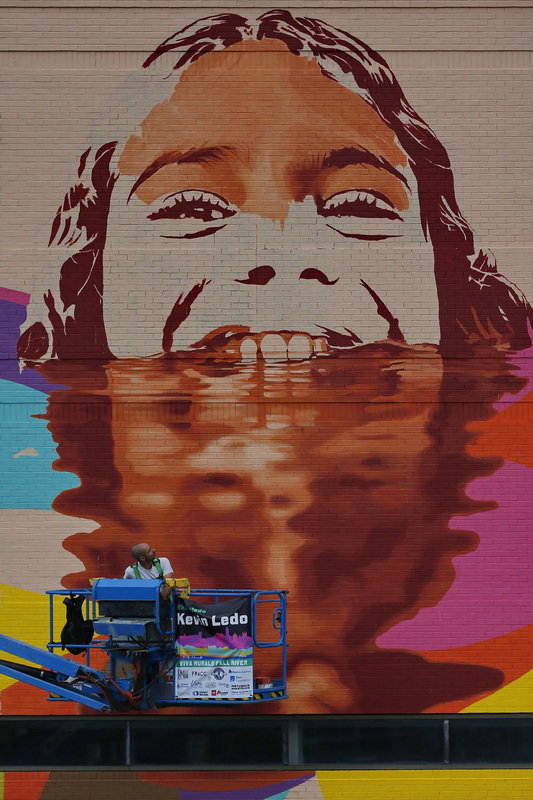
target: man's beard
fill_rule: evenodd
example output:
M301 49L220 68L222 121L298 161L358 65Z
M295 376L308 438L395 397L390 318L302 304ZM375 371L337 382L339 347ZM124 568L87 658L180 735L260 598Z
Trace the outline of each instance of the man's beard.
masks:
M60 457L59 467L77 473L82 485L59 496L53 506L62 513L93 519L102 526L93 533L70 536L65 547L83 560L86 572L65 576L64 585L75 588L97 575L121 577L133 541L148 541L172 562L175 574L188 577L195 588L289 589L290 667L295 700L281 711L378 711L383 653L374 643L379 634L441 600L455 578L451 559L476 547L477 537L471 532L449 530L450 517L480 509L462 490L476 474L487 474L486 464L466 457L467 421L487 416L495 372L507 373L501 356L444 367L435 348L388 342L292 361L268 362L261 358L245 363L224 346L177 353L155 359L115 361L90 377L83 364L69 377L50 364L50 374L72 386L51 395L49 419ZM458 696L481 691L501 678L482 672L455 679ZM395 711L418 711L443 699L430 693L414 708L407 674ZM256 666L265 675L274 669L268 650ZM465 420L462 384L469 386L469 418Z

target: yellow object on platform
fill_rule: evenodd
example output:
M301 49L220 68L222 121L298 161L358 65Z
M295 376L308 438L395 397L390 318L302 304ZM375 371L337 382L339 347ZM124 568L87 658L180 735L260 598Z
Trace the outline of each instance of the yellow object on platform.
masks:
M185 598L189 596L190 592L190 583L189 579L185 578L167 578L166 583L175 589L179 590L179 597Z

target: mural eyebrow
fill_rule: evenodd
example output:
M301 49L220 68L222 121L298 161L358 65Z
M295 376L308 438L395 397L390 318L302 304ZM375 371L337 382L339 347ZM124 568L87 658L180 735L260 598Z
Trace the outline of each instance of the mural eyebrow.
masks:
M229 156L235 156L239 152L237 148L229 145L220 145L220 146L193 148L185 152L181 149L171 150L159 156L145 168L134 184L128 196L128 202L139 187L144 182L153 175L161 168L169 164L198 163L206 163L223 160Z
M409 185L405 176L391 164L388 160L381 156L377 156L364 148L350 147L346 147L332 150L324 157L320 165L322 169L334 168L341 169L348 166L364 164L376 167L380 169L384 169L398 179L409 189Z

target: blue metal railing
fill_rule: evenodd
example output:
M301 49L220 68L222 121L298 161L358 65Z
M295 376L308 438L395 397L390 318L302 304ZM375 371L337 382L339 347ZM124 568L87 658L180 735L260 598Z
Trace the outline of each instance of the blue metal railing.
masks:
M280 590L221 589L201 588L189 591L189 597L208 603L218 603L230 598L249 597L251 602L251 630L253 647L261 650L281 648L280 658L276 670L280 676L272 681L272 689L266 691L258 689L256 695L245 702L258 702L265 699L286 698L288 645L286 634L288 590ZM86 619L98 620L94 588L70 589L48 590L49 602L49 615L50 637L47 648L50 653L63 646L54 628L54 601L56 597L63 598L72 595L82 595L85 601L84 606ZM111 657L111 667L115 664L113 635L97 639L89 645L69 643L69 647L82 648L86 651L84 661L87 666L91 666L91 651L107 651ZM271 640L259 635L258 626L264 626L267 618L259 610L272 606L270 622L277 635ZM175 701L175 704L206 705L206 700L190 700L186 701ZM175 589L172 594L172 606L174 607L180 589ZM239 705L243 702L235 699L231 704ZM218 706L226 701L217 701ZM174 623L172 633L176 634ZM176 617L171 613L172 621Z

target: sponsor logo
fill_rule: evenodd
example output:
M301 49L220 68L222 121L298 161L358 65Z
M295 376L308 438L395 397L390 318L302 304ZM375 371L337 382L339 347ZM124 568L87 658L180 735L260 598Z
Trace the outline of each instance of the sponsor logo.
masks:
M225 670L221 667L216 667L213 673L213 677L217 680L222 680L225 676Z
M230 675L230 682L232 682L236 681L236 676L234 675Z

